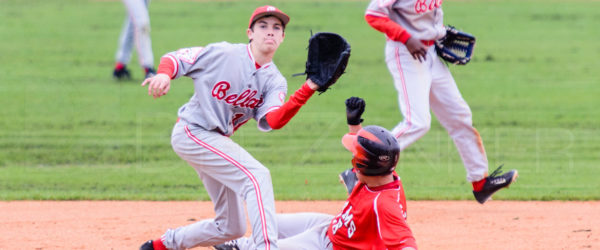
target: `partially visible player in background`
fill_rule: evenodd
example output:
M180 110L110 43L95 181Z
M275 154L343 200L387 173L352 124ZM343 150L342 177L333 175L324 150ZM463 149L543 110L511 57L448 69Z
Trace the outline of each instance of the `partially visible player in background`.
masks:
M401 180L395 172L400 153L399 145L393 135L384 128L377 126L361 126L361 116L365 106L364 100L357 97L352 97L346 100L346 114L349 131L342 139L342 144L353 154L352 165L358 177L358 183L351 192L340 213L335 216L317 213L277 214L279 243L280 249L309 249L313 250L336 249L400 249L404 250L417 249L416 242L406 221L407 213L406 199ZM247 238L242 238L212 247L218 250L256 249L251 239Z
M246 31L249 42L236 44L225 42L213 43L203 47L184 48L168 53L162 57L158 69L158 74L143 81L142 86L148 85L148 95L158 98L168 93L171 86L171 80L185 76L193 79L194 95L178 111L179 118L172 131L171 142L174 151L196 171L214 205L215 218L207 219L166 231L160 238L148 241L141 246L141 250L185 249L201 246L210 246L241 237L246 233L246 209L252 229L252 240L257 249L277 249L277 225L275 217L275 203L270 170L230 138L237 129L251 119L257 120L258 129L265 132L281 128L289 122L320 86L309 79L286 101L287 82L274 63L273 58L285 36L285 28L291 18L276 7L268 5L256 8L250 17Z
M395 87L398 92L398 101L403 119L392 131L399 143L401 151L429 132L431 124L430 108L453 140L461 157L467 173L466 178L472 183L475 199L482 204L501 188L507 187L517 178L517 170L512 170L500 176L501 166L488 177L488 159L479 133L472 125L472 114L468 105L461 95L449 69L437 56L434 45L435 41L445 36L446 32L443 22L442 0L371 0L365 14L366 21L373 28L385 34L386 38L385 56L388 68L394 80ZM354 174L348 170L341 173L340 178L348 185L352 185L355 180Z
M150 0L122 0L126 8L128 14L125 20L119 39L119 46L115 56L116 63L113 73L113 78L120 80L125 80L132 79L127 65L130 61L134 45L137 52L139 63L144 71L145 79L155 75L154 62L150 33L150 21L148 7Z

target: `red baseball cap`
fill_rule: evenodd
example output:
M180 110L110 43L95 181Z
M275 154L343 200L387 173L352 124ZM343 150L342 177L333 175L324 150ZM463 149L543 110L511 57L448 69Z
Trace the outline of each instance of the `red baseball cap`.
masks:
M270 5L266 5L256 8L255 10L250 18L249 25L248 27L250 28L254 22L260 18L261 18L268 15L272 15L280 19L284 27L286 26L290 19L288 15L284 13L275 7Z

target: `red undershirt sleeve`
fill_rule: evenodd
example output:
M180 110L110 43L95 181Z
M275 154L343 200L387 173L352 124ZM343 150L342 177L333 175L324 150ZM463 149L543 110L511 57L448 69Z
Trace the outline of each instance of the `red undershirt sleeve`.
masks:
M379 31L387 35L391 39L395 41L399 41L405 44L411 36L404 28L387 17L382 17L369 15L365 15L365 19L370 26Z
M163 56L160 61L157 71L157 75L159 73L163 73L169 75L172 79L176 76L177 72L175 70L176 66L175 63L171 57L167 56Z
M306 82L295 93L291 95L288 101L283 104L280 108L272 111L266 114L266 120L269 125L272 129L279 129L288 123L291 119L307 101L311 97L315 91L310 88Z

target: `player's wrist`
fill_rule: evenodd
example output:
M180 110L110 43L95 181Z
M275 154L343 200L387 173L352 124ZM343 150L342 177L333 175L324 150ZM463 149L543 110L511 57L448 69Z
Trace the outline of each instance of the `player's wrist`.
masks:
M354 126L359 125L365 120L358 116L359 117L354 116L347 116L347 124L350 126Z
M356 125L352 125L348 124L349 132L351 134L357 134L360 129L362 129L362 125L360 124Z
M399 41L403 43L404 44L405 44L409 41L408 40L412 38L411 34L407 32L405 32L401 33L401 34L398 39L399 39Z
M308 78L304 85L311 89L311 90L315 91L320 87L315 83L309 78L309 80Z
M170 80L171 78L171 76L166 73L157 73L156 76L157 78L161 78Z

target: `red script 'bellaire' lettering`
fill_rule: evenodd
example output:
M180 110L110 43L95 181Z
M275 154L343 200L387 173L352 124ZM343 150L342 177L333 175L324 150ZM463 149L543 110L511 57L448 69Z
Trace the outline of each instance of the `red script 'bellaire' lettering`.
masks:
M219 100L223 100L227 103L236 106L252 108L255 108L260 105L263 101L262 97L259 99L255 97L258 91L249 89L244 90L241 94L232 94L228 95L227 93L231 86L231 84L225 81L220 82L216 83L212 90L212 96Z

